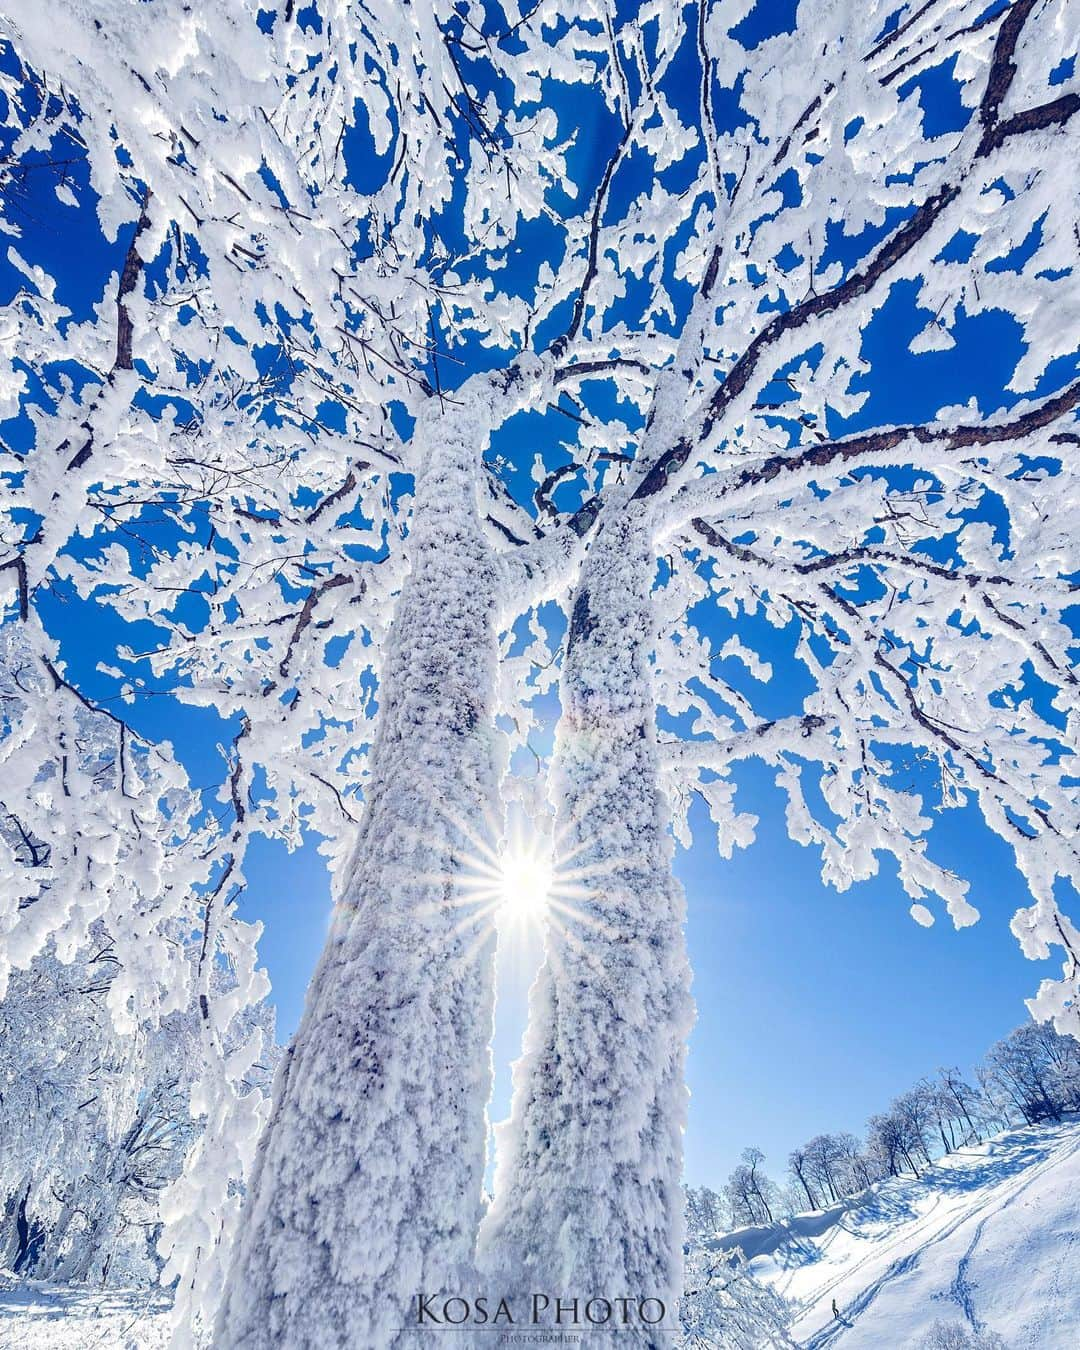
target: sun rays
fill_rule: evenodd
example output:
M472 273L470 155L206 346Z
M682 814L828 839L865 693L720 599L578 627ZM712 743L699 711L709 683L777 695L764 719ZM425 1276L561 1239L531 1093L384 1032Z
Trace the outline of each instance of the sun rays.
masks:
M499 928L542 923L548 911L554 886L553 868L550 852L541 839L517 837L509 840L498 859L500 902L496 921Z
M437 834L446 842L434 847L447 858L442 868L414 875L412 881L425 895L416 912L425 916L451 916L450 934L461 943L454 959L464 965L472 964L497 938L500 948L534 947L542 938L547 957L559 966L561 951L580 950L586 933L603 935L613 931L605 913L616 899L624 879L619 873L636 870L634 858L608 856L589 826L587 811L553 831L548 810L533 819L520 809L512 810L509 825L494 815L467 820L439 805ZM434 843L432 837L418 831L416 843Z

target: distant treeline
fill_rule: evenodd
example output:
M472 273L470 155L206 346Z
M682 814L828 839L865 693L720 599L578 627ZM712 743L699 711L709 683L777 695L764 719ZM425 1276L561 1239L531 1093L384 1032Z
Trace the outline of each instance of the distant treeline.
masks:
M763 1170L764 1154L756 1147L747 1148L720 1193L705 1187L688 1190L688 1224L693 1237L746 1226L768 1224L785 1215L827 1207L887 1177L908 1174L918 1177L936 1159L966 1145L977 1143L1006 1126L1061 1120L1065 1113L1080 1110L1080 1041L1058 1034L1046 1023L1026 1023L992 1046L976 1073L976 1085L967 1082L957 1069L940 1069L895 1098L887 1110L870 1117L863 1140L848 1132L819 1134L789 1154L786 1181L781 1186Z

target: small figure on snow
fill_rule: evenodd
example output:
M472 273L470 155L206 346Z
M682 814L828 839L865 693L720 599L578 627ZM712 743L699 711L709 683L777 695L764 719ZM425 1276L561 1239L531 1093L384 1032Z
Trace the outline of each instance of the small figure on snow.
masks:
M834 1319L840 1319L841 1314L840 1314L835 1297L832 1300L832 1312Z

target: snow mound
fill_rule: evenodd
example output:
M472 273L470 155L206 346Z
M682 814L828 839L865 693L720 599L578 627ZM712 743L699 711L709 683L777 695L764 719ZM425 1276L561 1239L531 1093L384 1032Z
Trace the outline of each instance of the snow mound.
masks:
M104 1290L22 1282L5 1273L0 1273L0 1350L163 1350L168 1340L168 1295L159 1290Z
M918 1350L937 1323L964 1329L972 1344L995 1332L1010 1350L1061 1350L1080 1345L1080 1120L1012 1130L943 1159L921 1179L892 1179L823 1212L798 1216L767 1229L755 1229L714 1240L713 1246L742 1245L754 1275L797 1306L791 1337L802 1350ZM834 1298L841 1318L832 1316Z

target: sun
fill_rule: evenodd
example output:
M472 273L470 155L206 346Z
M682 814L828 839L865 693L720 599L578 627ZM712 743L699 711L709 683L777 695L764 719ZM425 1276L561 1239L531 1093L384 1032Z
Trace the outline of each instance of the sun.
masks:
M500 855L498 863L498 888L500 899L500 917L516 922L527 923L541 921L547 911L552 889L553 879L550 859L539 849L524 843L514 842Z

